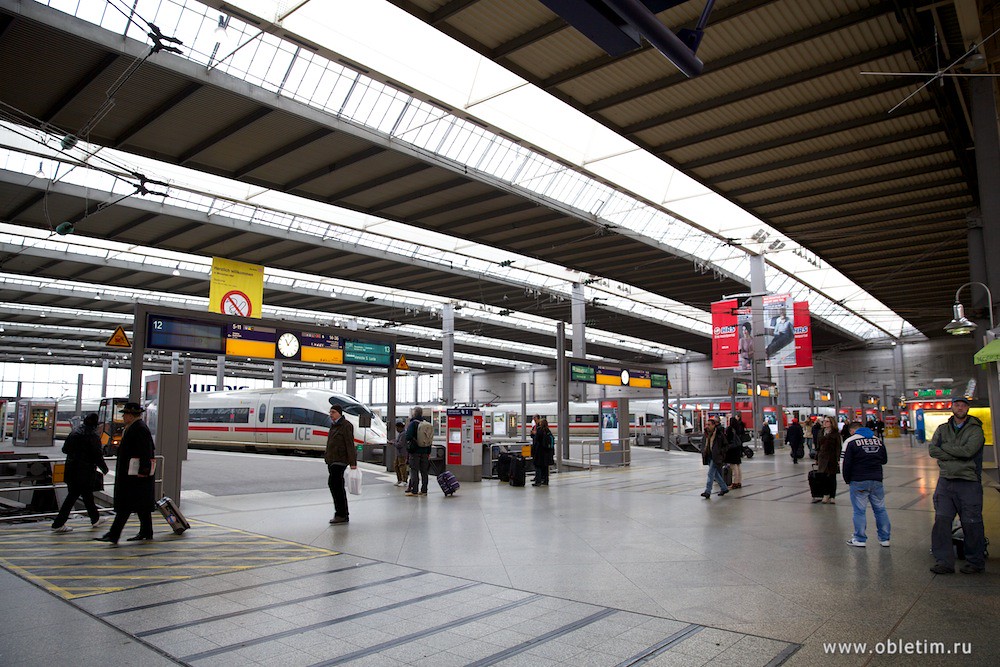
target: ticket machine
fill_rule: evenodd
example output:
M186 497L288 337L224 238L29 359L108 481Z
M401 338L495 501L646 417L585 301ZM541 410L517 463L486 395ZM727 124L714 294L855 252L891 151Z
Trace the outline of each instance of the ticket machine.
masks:
M483 469L482 453L483 431L483 416L480 410L473 408L448 408L447 416L446 464L459 481L481 482Z
M17 403L14 430L14 445L19 446L49 447L54 445L57 405L56 401L49 399L20 399Z

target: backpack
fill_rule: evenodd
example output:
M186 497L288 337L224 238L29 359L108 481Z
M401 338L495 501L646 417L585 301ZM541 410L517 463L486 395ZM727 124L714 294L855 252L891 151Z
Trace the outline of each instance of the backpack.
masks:
M427 448L431 447L433 442L433 425L427 421L421 421L417 426L417 431L416 438L418 447Z

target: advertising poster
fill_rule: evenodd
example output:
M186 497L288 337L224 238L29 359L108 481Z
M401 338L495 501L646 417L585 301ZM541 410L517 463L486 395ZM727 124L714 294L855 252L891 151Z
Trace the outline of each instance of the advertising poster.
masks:
M748 306L747 307L736 309L738 345L738 354L737 352L738 363L734 370L749 372L752 368L754 349L752 322L752 308Z
M727 300L713 303L711 307L712 317L712 355L713 369L725 369L738 368L739 364L738 352L739 348L739 341L737 330L736 300Z
M786 368L809 368L813 367L812 352L812 343L811 320L808 302L794 302L793 326L795 346L795 352L794 363Z
M789 294L764 296L764 314L766 363L768 367L776 367L789 366L795 364L795 343L792 302Z
M618 407L618 401L614 400L605 400L600 402L601 436L602 442L606 443L617 442L619 438Z

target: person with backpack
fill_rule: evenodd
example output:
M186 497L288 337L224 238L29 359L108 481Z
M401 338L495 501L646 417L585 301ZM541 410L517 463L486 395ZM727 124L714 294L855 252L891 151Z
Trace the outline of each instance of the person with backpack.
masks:
M531 453L534 464L535 474L532 486L549 485L549 467L554 461L554 439L546 418L539 418L532 438Z
M411 417L406 429L407 452L409 453L410 477L405 496L427 495L431 448L433 441L433 426L430 422L424 421L422 407L417 406L412 409Z

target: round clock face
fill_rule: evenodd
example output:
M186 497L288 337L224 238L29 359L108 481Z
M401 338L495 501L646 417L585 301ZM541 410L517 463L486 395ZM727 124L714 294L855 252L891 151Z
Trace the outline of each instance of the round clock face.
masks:
M621 370L621 381L622 385L628 385L630 380L630 375L628 370Z
M279 353L285 357L293 357L298 353L300 344L296 336L291 333L284 333L277 339L277 348Z

